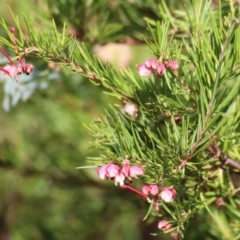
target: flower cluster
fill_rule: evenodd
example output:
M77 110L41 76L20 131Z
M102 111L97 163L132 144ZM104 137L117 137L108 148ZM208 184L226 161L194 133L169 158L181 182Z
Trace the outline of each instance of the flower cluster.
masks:
M144 174L144 168L140 166L130 166L128 160L123 160L123 166L121 167L117 165L112 163L108 163L107 165L100 167L99 167L97 171L100 178L103 179L114 179L115 181L115 185L118 185L123 186L125 182L125 179L132 180L132 178L137 178L138 175L140 175Z
M32 72L33 68L34 68L32 64L26 64L24 59L20 59L15 67L14 63L11 61L8 62L10 63L2 68L1 66L0 69L3 73L5 75L12 78L18 79L18 76L22 74L24 74L28 75ZM1 49L0 50L2 52L5 50ZM9 59L10 61L10 58Z
M161 189L160 195L161 199L165 202L172 202L174 199L176 195L176 191L175 188L169 188L165 187ZM157 196L159 193L159 189L158 185L145 185L144 187L143 185L142 191L144 194L149 195L149 194L153 196Z
M142 64L138 65L137 69L140 75L143 76L148 76L152 74L156 74L161 75L165 72L167 68L169 68L173 70L176 70L179 66L179 62L175 60L171 61L167 61L161 62L161 63L154 59L148 59Z
M169 203L173 201L176 195L176 191L175 188L171 187L170 188L164 187L160 190L158 185L154 184L146 185L142 187L142 192L132 187L128 184L125 184L126 179L131 180L139 175L144 175L144 168L141 166L130 166L130 162L127 160L122 160L122 166L113 163L109 163L103 166L98 168L97 173L101 179L115 179L115 185L119 184L121 188L127 189L137 194L149 202L153 202L157 211L159 210L159 204L160 198L165 202ZM158 223L158 228L164 231L172 228L172 226L167 220L163 220ZM149 195L153 196L152 200L147 196Z
M20 57L16 65L14 65L14 63L8 54L1 48L0 47L0 52L7 58L9 62L6 66L2 67L0 67L0 71L2 71L4 75L5 75L12 78L18 79L18 76L22 74L24 74L28 75L32 72L33 68L34 68L32 64L27 64L25 63L25 59L22 57ZM16 42L14 36L15 30L16 29L12 28L10 30L13 35L13 37L12 41L15 46L16 44ZM18 55L18 53L16 50L16 55Z
M159 189L158 185L146 185L142 187L142 192L147 195L149 195L149 194L154 196L158 195L159 191Z

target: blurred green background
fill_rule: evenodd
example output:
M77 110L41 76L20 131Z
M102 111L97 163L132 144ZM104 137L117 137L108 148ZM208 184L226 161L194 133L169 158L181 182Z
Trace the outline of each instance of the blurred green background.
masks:
M99 180L95 169L76 170L75 167L89 165L87 157L96 156L100 153L90 147L92 139L84 125L89 123L102 114L107 107L115 100L104 94L102 90L81 76L70 73L36 59L28 59L35 67L35 71L40 75L31 81L46 80L49 86L45 89L39 89L25 102L20 102L8 112L0 108L0 239L7 240L64 240L71 239L82 240L86 239L107 240L136 240L167 239L171 237L163 235L155 237L149 234L158 231L156 219L149 219L145 222L141 221L147 212L148 204L131 193L116 187L112 183ZM133 68L152 55L147 47L141 43L141 34L146 33L146 25L141 17L148 16L158 20L157 1L101 1L94 5L92 1L80 1L68 0L54 1L14 0L8 1L0 0L0 16L12 27L14 23L7 7L9 5L14 14L18 15L23 26L22 14L27 8L33 21L37 27L46 29L51 26L51 19L54 18L60 30L65 21L71 32L75 34L80 40L88 41L89 49L100 57L107 59L117 66L125 66ZM186 239L197 239L200 234L202 239L220 239L215 237L218 233L210 234L206 216L199 214L191 223L188 229ZM95 27L98 17L102 19L107 10L109 14L107 21L111 20L116 33L105 37L100 26ZM96 7L96 17L91 16L92 22L84 21L87 7ZM168 1L169 6L173 8L179 8L183 1ZM132 37L134 44L118 44L126 41L126 36ZM53 72L58 73L54 80L49 80L49 75ZM4 99L3 83L1 85L0 101ZM124 27L117 29L120 17ZM128 8L127 2L130 3L135 12ZM4 31L0 27L0 34L5 35ZM47 71L46 75L41 75L43 71ZM106 44L112 41L116 44ZM100 47L99 42L105 44ZM98 8L103 9L102 13ZM134 2L138 7L134 7Z

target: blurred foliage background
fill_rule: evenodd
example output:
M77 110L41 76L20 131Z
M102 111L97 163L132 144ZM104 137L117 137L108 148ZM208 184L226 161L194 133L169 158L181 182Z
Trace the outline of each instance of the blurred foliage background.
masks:
M158 231L156 222L152 219L148 219L147 223L142 221L147 209L148 204L131 193L115 187L114 184L98 180L96 169L77 170L76 167L87 165L87 157L94 156L100 154L90 147L91 137L83 124L87 124L102 114L114 99L104 94L102 90L90 83L87 79L62 70L56 65L50 65L35 59L28 59L35 67L34 79L30 81L37 83L44 81L47 85L43 88L34 87L33 94L26 102L16 101L18 106L12 107L8 113L0 107L0 239L7 240L38 240L42 239L53 240L77 239L116 240L134 240L169 239L169 236L161 235L156 237L149 234ZM53 18L61 31L65 21L70 34L74 34L78 40L86 42L93 53L119 67L124 66L135 68L137 64L152 56L142 41L142 34L148 34L146 30L146 24L143 18L157 20L161 20L164 16L159 13L164 10L165 2L149 0L122 1L118 0L84 1L70 0L50 1L24 0L20 1L12 0L6 1L0 0L0 14L8 23L10 27L14 27L12 18L7 7L7 3L15 15L19 16L23 24L22 13L28 11L37 28L49 28ZM196 218L192 219L186 234L186 239L196 239L200 236L204 239L220 239L215 236L227 236L227 230L221 226L209 229L208 220L202 209ZM174 1L167 1L168 7L173 10L182 10L183 6L187 6L190 1ZM3 101L6 96L4 89L6 83L1 85L0 99ZM1 63L7 60L1 55ZM0 34L5 35L4 31L0 28ZM20 79L18 85L25 81ZM179 36L185 33L181 31Z

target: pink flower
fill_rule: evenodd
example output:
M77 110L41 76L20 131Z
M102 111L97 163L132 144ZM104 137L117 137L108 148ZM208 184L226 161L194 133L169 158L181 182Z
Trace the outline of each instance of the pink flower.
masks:
M159 64L157 60L153 59L147 59L144 64L145 64L146 67L151 69L155 69L156 70Z
M160 221L158 224L158 228L164 231L167 230L171 229L172 227L172 226L168 221L164 220Z
M122 169L122 173L127 177L133 178L137 178L137 175L142 175L144 174L144 170L143 167L139 166L134 166L130 167L129 163L127 162L123 165Z
M144 64L140 64L137 68L138 71L141 76L148 76L152 74L153 72L154 71L150 68L146 67L146 65Z
M160 197L161 197L163 201L168 202L170 202L174 200L176 194L176 190L173 188L163 188L161 192Z
M124 108L124 112L129 115L132 116L137 116L138 109L133 105L129 104L125 104Z
M18 70L16 66L12 65L7 65L2 68L0 68L0 70L2 70L4 74L4 75L15 78L17 79L18 77Z
M150 185L146 185L142 187L142 192L146 195L148 195L150 191Z
M103 167L99 167L97 171L98 174L100 178L104 180L109 178L106 170L106 166L101 166Z
M165 70L165 65L163 63L159 64L159 66L157 67L157 71L159 75L161 75L165 72L166 68Z
M24 58L20 58L15 67L14 63L10 57L4 49L0 48L0 52L8 59L9 63L9 64L4 67L0 67L0 71L2 71L4 75L6 75L17 80L19 75L20 75L23 73L28 75L32 72L33 68L34 68L32 64L25 64L25 60ZM11 29L11 31L14 35L15 28ZM14 44L15 46L15 43Z
M143 167L136 166L130 167L129 162L128 160L123 160L123 166L121 167L115 164L111 163L109 163L106 165L98 168L97 172L100 178L103 179L107 179L111 178L112 180L114 177L115 181L115 185L119 185L118 184L121 186L124 185L125 178L127 178L131 180L132 177L137 178L137 174L138 175L144 174L144 170Z
M110 163L106 165L106 170L108 177L112 178L117 176L120 168L119 166L111 163Z
M151 195L157 195L159 193L159 189L157 185L151 185L150 192Z
M125 175L123 174L121 169L120 168L116 176L115 177L115 184L117 187L118 183L121 187L122 186L124 185Z
M166 62L165 61L165 66L171 68L172 70L176 70L179 66L179 62L175 60L174 61Z
M143 185L142 192L147 195L150 194L154 196L158 194L159 193L159 189L157 185L145 185L144 187Z
M97 172L100 178L104 180L106 179L115 177L117 175L120 168L120 167L112 163L109 163L106 165L98 168Z
M130 177L130 168L129 161L128 160L124 160L123 163L122 172L126 177Z
M130 177L138 178L137 177L137 175L143 175L144 174L144 170L143 167L139 166L132 166L134 167L130 167Z

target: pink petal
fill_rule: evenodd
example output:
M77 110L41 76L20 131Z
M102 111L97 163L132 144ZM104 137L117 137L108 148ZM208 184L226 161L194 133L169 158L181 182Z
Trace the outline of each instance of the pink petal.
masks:
M150 194L154 196L158 194L159 193L159 189L157 185L150 185Z
M153 59L147 59L144 63L147 68L151 68L152 67L152 63Z
M157 60L152 60L152 66L151 64L152 69L156 70L158 68L159 64Z
M171 229L172 226L171 225L168 221L164 220L160 221L158 224L158 228L164 231L167 230Z
M18 78L18 70L16 66L11 65L7 65L4 67L2 68L7 71L9 74L8 74L4 72L4 74L10 77Z
M122 168L122 172L125 176L126 177L130 177L130 166L127 162L126 164L124 164Z
M120 169L119 172L115 177L115 185L117 186L119 182L120 187L121 186L125 185L124 184L125 177L123 173L122 173Z
M111 163L108 163L106 166L106 170L108 177L109 177L111 178L116 176L117 175L120 168L119 166Z
M142 192L146 195L148 195L150 191L150 186L148 185L146 185L142 187Z
M108 177L106 170L106 166L101 166L103 167L99 167L97 171L98 174L100 178L104 180L109 178Z
M174 61L166 62L165 65L173 70L176 70L179 66L179 62L175 60Z
M176 190L173 188L163 188L162 193L161 191L160 197L161 197L163 201L168 202L170 202L174 200L176 194Z
M145 64L140 64L137 68L138 71L141 76L148 76L152 74L153 72L153 70L145 66Z
M159 75L161 75L165 72L166 68L165 70L165 65L163 63L159 64L159 66L157 67L157 71Z
M144 174L144 170L143 167L138 166L134 166L130 168L130 177L135 177L136 179L137 175L143 175Z

